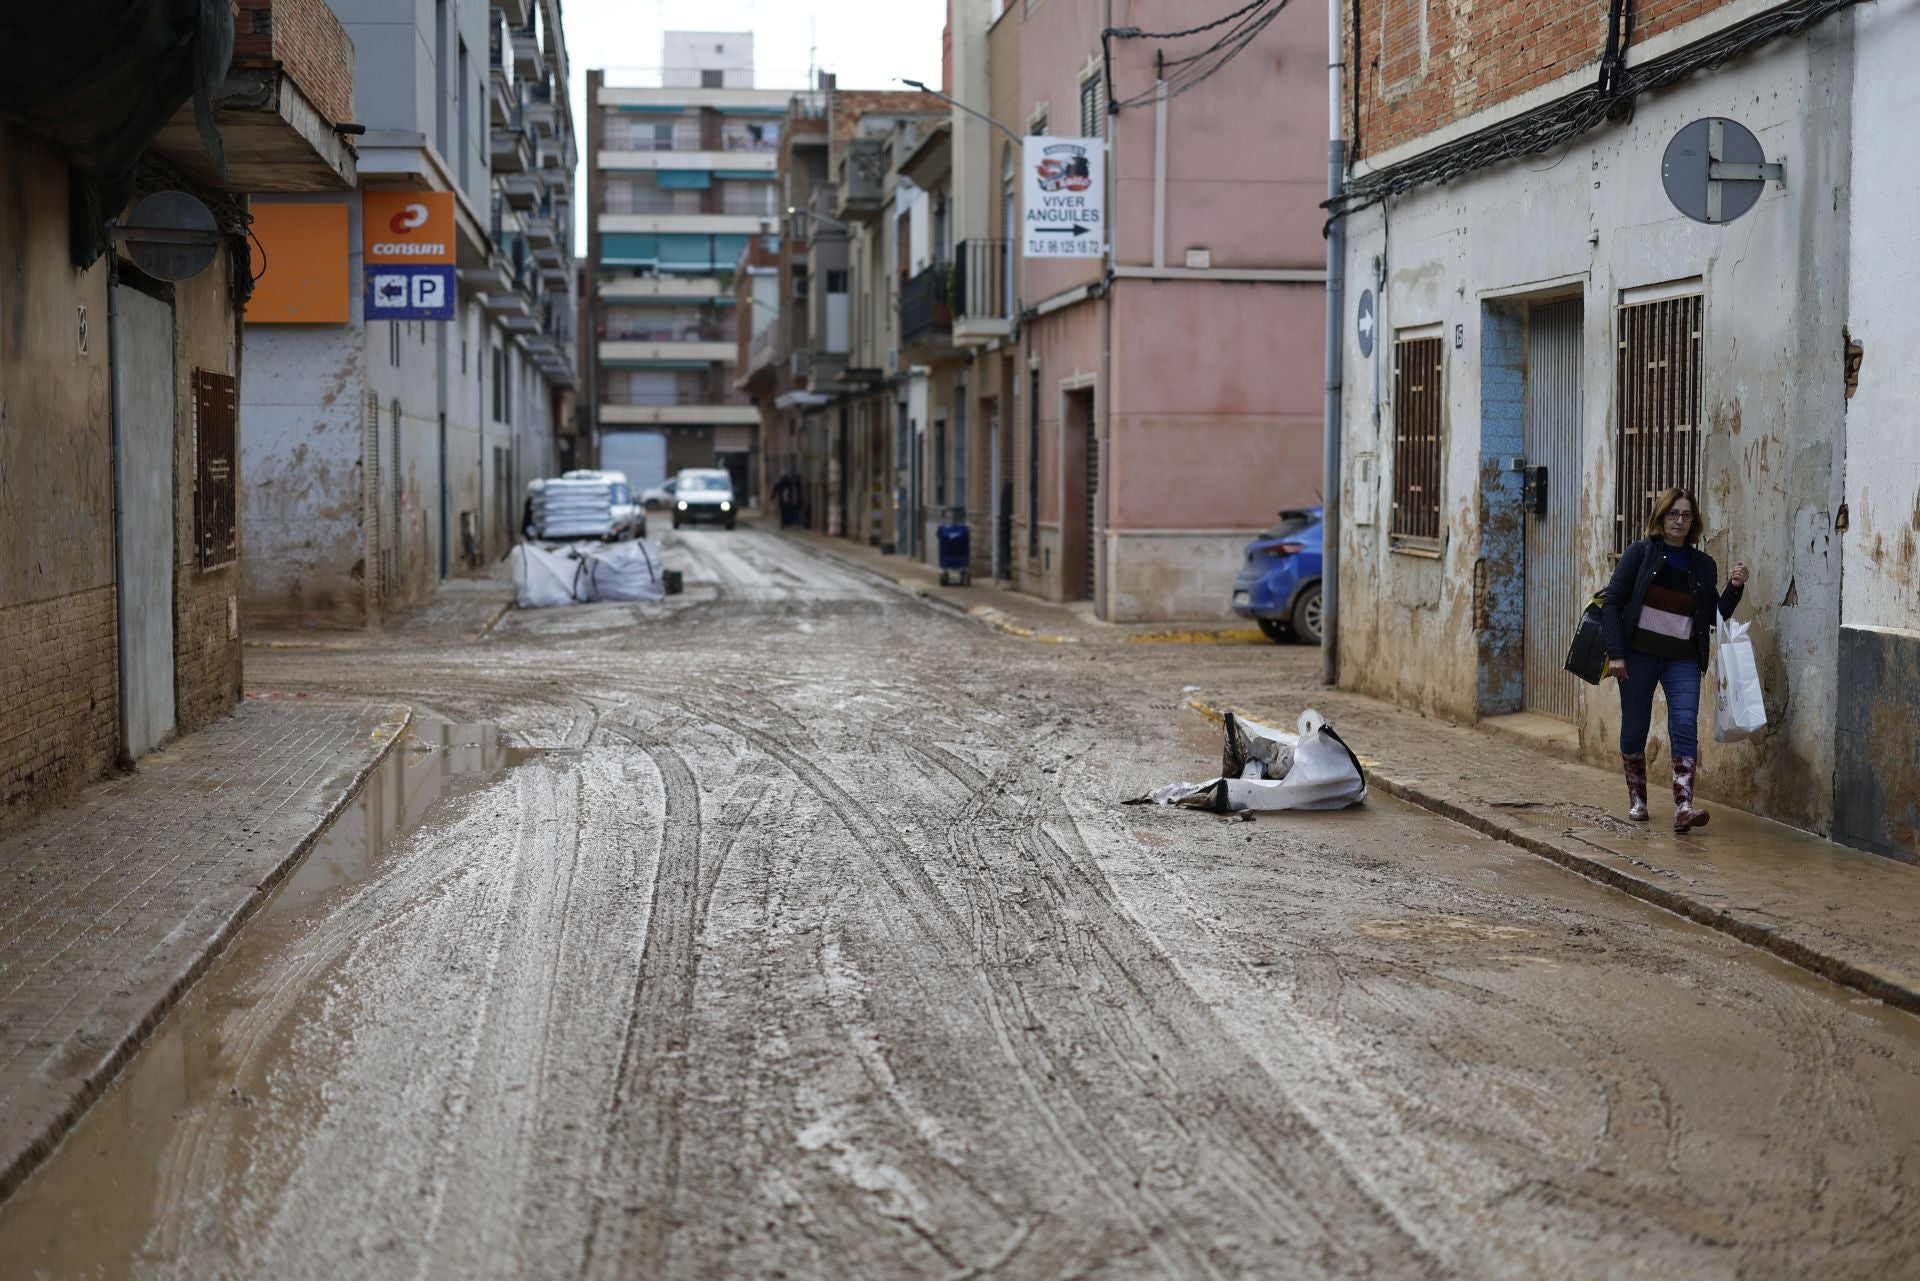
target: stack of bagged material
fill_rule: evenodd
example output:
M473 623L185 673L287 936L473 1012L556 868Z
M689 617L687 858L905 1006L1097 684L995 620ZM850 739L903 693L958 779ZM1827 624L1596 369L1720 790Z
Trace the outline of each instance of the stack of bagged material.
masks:
M544 479L532 482L531 489L534 525L538 537L549 539L605 537L612 528L613 483L606 479Z

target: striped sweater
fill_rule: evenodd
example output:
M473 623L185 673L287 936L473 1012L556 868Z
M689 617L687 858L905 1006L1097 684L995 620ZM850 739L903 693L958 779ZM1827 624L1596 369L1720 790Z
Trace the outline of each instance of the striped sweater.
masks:
M1666 561L1657 572L1645 595L1643 607L1630 641L1634 649L1668 659L1684 658L1693 654L1693 585L1691 548L1664 548Z

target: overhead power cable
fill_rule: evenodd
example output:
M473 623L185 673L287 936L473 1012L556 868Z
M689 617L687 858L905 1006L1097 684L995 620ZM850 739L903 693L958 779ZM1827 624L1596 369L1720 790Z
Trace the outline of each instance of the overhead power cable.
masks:
M1328 228L1334 219L1363 210L1422 186L1441 184L1499 163L1547 151L1595 129L1630 106L1636 97L1663 89L1699 71L1714 68L1772 40L1797 34L1862 0L1793 0L1667 55L1636 67L1618 69L1610 78L1619 87L1609 94L1596 82L1548 104L1396 164L1354 178L1342 194L1321 204L1329 211Z
M1289 0L1255 0L1213 21L1184 31L1155 33L1133 28L1111 28L1102 32L1103 55L1106 69L1108 108L1109 114L1181 96L1217 74L1278 16ZM1194 52L1174 57L1161 56L1156 84L1150 89L1128 97L1114 93L1112 65L1112 40L1138 40L1175 41L1217 30L1226 27L1210 44Z

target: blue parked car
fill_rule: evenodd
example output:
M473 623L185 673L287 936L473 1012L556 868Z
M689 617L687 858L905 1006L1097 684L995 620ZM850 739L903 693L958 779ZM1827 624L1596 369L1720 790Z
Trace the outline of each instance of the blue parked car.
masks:
M1254 619L1269 638L1278 644L1293 639L1317 645L1322 641L1322 508L1280 511L1277 524L1247 545L1244 565L1234 584L1232 607L1236 615Z

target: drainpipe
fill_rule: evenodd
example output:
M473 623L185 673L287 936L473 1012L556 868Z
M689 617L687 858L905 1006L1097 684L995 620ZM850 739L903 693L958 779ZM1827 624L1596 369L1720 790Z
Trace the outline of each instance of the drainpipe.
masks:
M1339 594L1342 462L1342 314L1344 251L1344 219L1337 214L1331 220L1327 240L1326 300L1326 369L1324 433L1322 622L1321 683L1330 687L1338 684ZM1328 0L1329 199L1340 197L1344 186L1344 147L1341 124L1341 20L1338 0Z
M1087 549L1095 570L1094 613L1099 620L1110 621L1108 546L1112 465L1110 444L1113 398L1112 353L1117 254L1116 201L1117 128L1120 117L1112 104L1112 83L1104 84L1106 116L1106 152L1103 165L1106 250L1104 289L1101 301L1102 325L1098 398L1089 428L1090 446L1098 451L1094 479L1098 486L1094 546ZM1103 0L1103 31L1113 28L1112 0Z
M110 446L112 461L113 568L116 592L118 740L118 763L123 769L132 766L127 717L127 659L129 643L129 625L123 560L123 469L125 465L122 432L125 416L124 386L118 364L122 336L116 251L111 246L106 255L109 304L107 354L110 385Z

